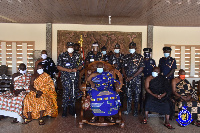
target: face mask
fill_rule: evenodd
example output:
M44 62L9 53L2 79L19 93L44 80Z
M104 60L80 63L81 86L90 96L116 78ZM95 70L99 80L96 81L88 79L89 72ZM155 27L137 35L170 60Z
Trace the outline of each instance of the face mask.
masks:
M129 51L131 54L135 53L135 49L129 49Z
M170 53L164 53L164 55L166 58L170 56Z
M24 70L20 70L18 71L22 74L25 74L26 72L26 70L22 71Z
M120 49L114 49L115 54L116 53L119 53L120 51Z
M102 54L105 55L106 53L106 51L102 51Z
M150 58L150 53L146 53L145 51L144 56L144 58Z
M42 54L41 57L42 59L46 59L47 58L47 54Z
M42 69L38 69L37 72L39 74L41 74L45 71Z
M179 75L180 79L183 80L185 79L185 75Z
M158 75L158 73L156 72L152 72L152 76L155 77L159 76Z
M74 49L72 48L68 48L68 52L71 53L73 53Z
M103 68L97 68L97 72L100 73L104 72L103 71Z

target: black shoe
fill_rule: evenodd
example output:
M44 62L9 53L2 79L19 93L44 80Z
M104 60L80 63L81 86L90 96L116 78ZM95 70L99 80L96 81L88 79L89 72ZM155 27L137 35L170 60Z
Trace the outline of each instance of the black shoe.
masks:
M69 110L69 114L73 116L76 114L76 111L74 106L70 106Z
M138 116L138 111L134 111L133 116L136 116L134 117Z
M63 110L62 117L66 117L67 115L67 107L64 107Z

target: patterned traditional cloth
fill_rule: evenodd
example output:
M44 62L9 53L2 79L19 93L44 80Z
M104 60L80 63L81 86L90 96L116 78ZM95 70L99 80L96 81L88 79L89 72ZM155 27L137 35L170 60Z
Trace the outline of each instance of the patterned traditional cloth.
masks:
M108 72L103 72L102 74L98 75L97 76L92 78L92 82L96 83L95 84L95 89L91 88L89 92L89 93L91 97L91 107L92 111L95 116L109 116L117 114L120 106L121 105L120 101L120 97L119 96L113 89L113 83L118 82L118 81L113 78L112 74L111 74Z
M61 71L61 79L63 90L63 96L62 103L62 107L67 107L68 105L73 106L75 102L74 96L76 98L78 98L78 90L79 92L78 85L78 78L79 72L76 72L76 76L75 75L75 73L65 72L67 71ZM60 66L68 69L72 69L76 68L77 69L78 67L83 65L83 63L81 57L79 53L73 52L73 54L71 58L67 51L63 53L58 56L58 61L57 66ZM75 92L73 96L73 84L72 80L74 80L74 92ZM74 78L74 79L71 77L76 77Z
M26 92L22 92L17 96L16 96L9 91L6 92L0 95L0 115L8 116L16 118L20 122L22 122L22 116L21 118L22 111L23 101L25 97ZM25 89L27 93L28 91L29 93L29 88L31 75L30 73L26 73L28 74L21 75L14 78L14 90L23 89Z
M28 94L27 95L24 100L24 106L23 115L28 119L27 112L31 112L32 118L34 119L38 119L40 116L40 111L44 110L44 112L43 116L48 116L46 115L53 117L57 117L58 113L58 108L56 98L57 100L57 94L56 94L54 85L53 81L50 76L46 73L44 71L44 73L40 75L37 79L34 80L34 89L35 87L37 91L41 91L44 93L38 98L36 98L36 93L33 91L32 91Z
M170 98L169 100L171 93L171 89L167 79L162 75L160 75L151 80L149 84L149 88L153 94L155 94L159 95L165 93L167 94L161 99L158 99L151 95L152 94L146 93L145 111L147 111L156 112L161 114L163 115L168 114L166 115L170 115Z
M178 105L179 111L181 111L183 106L188 106L187 109L191 113L193 120L200 120L200 104L198 100L198 97L195 91L196 90L192 88L188 80L184 79L185 80L182 80L178 83L176 85L176 92L182 96L192 95L192 98L196 100L194 101L189 102L183 101L182 102L180 98L176 99L177 103L178 101Z

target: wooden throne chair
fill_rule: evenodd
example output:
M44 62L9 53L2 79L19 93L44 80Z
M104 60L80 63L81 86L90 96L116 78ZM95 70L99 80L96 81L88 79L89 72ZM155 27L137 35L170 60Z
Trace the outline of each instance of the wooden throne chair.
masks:
M99 126L106 126L118 124L122 128L124 128L124 122L121 116L121 109L119 109L118 114L114 115L116 116L111 116L114 118L115 122L113 123L111 123L105 120L104 117L105 116L100 116L98 120L96 122L92 123L90 123L90 119L91 119L93 115L91 110L90 107L90 100L91 99L87 98L87 88L91 87L90 86L89 83L85 82L84 81L81 85L81 79L84 73L85 75L85 81L87 81L87 79L90 75L96 71L98 62L102 62L104 65L104 71L110 72L116 80L117 75L120 83L120 89L122 88L123 82L123 78L121 73L117 70L110 64L106 62L102 61L96 61L91 63L82 70L79 76L79 83L80 89L83 93L81 103L81 116L79 124L79 127L82 128L83 126L83 124L87 124Z

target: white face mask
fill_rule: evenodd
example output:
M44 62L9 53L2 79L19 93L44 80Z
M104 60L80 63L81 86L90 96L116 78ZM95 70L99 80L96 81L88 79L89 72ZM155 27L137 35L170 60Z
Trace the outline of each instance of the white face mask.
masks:
M25 74L27 70L23 70L25 71L19 69L19 71L21 74Z
M41 54L41 58L44 59L48 58L47 57L47 54Z
M68 48L68 52L71 53L73 53L74 49L72 48Z
M119 53L120 51L120 49L114 49L115 54L116 53Z
M45 71L42 69L43 68L37 70L38 75L39 74L41 74Z
M129 49L129 51L131 54L135 53L135 49Z

